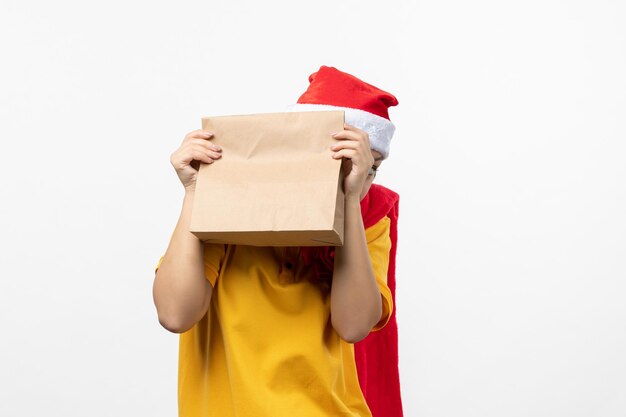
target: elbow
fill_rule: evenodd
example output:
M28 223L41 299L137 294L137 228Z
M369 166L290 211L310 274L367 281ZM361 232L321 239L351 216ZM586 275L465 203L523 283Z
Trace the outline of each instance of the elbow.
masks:
M342 339L348 343L353 344L365 339L369 333L370 329L347 329L349 330L336 331Z
M184 333L191 329L206 313L207 309L206 308L198 309L183 309L178 306L167 305L165 306L159 306L157 303L157 312L158 320L161 326L170 332L179 334Z
M380 321L382 313L382 307L378 306L372 313L369 318L355 316L351 317L346 320L333 319L331 314L331 322L338 335L345 341L352 344L356 343L366 338L377 323Z
M369 322L365 323L337 323L333 322L333 327L339 336L345 341L352 344L356 343L366 338L369 334L374 326L378 321L378 320L373 323Z
M190 329L194 324L185 313L175 306L169 304L158 302L155 297L155 305L159 323L165 329L173 333L183 333Z
M203 292L190 296L183 294L181 295L167 288L159 287L155 282L153 289L153 300L160 325L170 332L179 334L190 330L207 312L211 297L210 284L207 282Z
M183 333L189 330L193 327L193 323L189 323L188 321L180 319L181 318L171 316L167 316L159 314L158 318L160 323L162 327L171 332L178 334Z

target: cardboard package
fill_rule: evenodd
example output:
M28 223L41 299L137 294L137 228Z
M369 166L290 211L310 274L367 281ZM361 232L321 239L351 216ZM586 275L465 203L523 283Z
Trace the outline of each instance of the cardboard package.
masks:
M258 246L342 246L344 199L342 184L341 160L332 159L330 146L338 141L330 135L343 129L344 111L321 111L316 112L292 112L249 115L208 117L202 119L202 128L215 134L211 141L222 148L222 157L211 164L201 164L197 176L190 228L191 232L203 241Z

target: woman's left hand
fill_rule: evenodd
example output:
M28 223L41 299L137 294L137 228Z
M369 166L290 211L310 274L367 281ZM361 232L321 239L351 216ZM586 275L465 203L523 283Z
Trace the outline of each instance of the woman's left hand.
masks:
M344 174L344 192L347 197L359 198L370 169L374 163L374 159L370 147L369 137L367 132L347 124L345 124L343 130L331 136L340 141L330 147L333 152L332 157L336 159L343 158L342 167Z

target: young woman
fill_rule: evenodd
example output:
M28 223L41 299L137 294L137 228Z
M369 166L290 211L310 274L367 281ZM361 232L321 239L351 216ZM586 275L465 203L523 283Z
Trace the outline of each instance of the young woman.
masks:
M392 316L393 296L387 281L390 258L395 217L381 214L380 206L397 206L397 195L380 187L370 193L376 171L387 155L394 128L388 117L387 108L397 104L395 97L344 72L324 66L309 78L310 86L291 110L301 111L340 108L346 110L346 124L343 130L332 134L336 141L329 151L329 158L343 159L345 204L344 246L333 248L260 247L203 243L188 231L198 163L218 163L222 151L211 143L212 132L198 130L188 133L180 146L171 156L171 162L185 189L181 214L165 253L157 263L153 294L160 324L171 332L180 333L178 397L180 417L234 416L275 417L290 416L372 416L360 385L353 345L386 325Z

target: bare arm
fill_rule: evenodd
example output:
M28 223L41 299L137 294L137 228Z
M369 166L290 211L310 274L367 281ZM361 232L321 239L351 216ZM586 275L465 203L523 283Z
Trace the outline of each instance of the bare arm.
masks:
M180 216L161 264L155 276L153 287L153 296L158 315L159 321L164 328L175 333L181 333L188 330L203 317L208 308L212 292L212 286L205 276L203 256L203 243L196 237L188 231L191 213L191 206L193 198L193 191L188 191L185 195Z
M334 269L331 293L331 320L334 328L343 339L350 343L355 343L365 338L380 319L382 314L382 298L374 274L369 256L361 214L359 199L347 199L345 203L345 215L344 246L336 248Z
M343 131L333 135L339 142L331 148L334 152L333 158L345 158L343 166L350 169L344 180L345 203L344 210L344 245L336 248L331 293L331 321L334 328L345 341L355 343L365 338L376 324L380 321L382 313L382 297L374 273L368 250L360 206L361 195L369 188L368 170L374 162L367 133L359 129L346 125Z
M210 164L221 156L221 149L208 142L213 133L197 130L187 134L178 149L172 153L170 160L185 189L185 194L180 216L161 264L156 273L153 285L153 298L161 325L171 332L180 333L187 331L204 316L208 308L212 293L212 286L206 278L204 268L204 244L189 231L192 204L199 162Z

